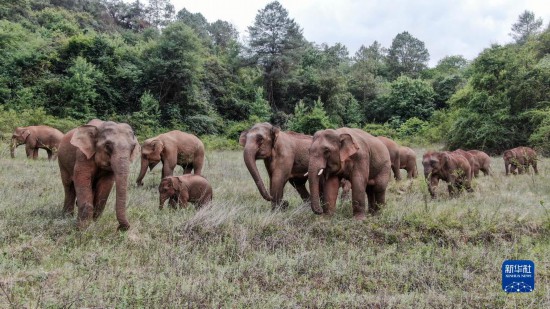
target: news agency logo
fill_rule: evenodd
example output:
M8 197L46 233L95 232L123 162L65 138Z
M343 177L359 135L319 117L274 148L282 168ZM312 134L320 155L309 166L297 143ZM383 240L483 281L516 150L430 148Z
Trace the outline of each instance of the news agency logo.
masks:
M525 293L532 292L535 287L535 266L533 261L527 260L505 260L502 265L502 288L505 292L510 293Z

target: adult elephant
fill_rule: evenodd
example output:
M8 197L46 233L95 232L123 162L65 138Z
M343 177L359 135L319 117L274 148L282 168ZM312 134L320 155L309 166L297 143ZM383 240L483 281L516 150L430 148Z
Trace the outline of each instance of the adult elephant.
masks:
M503 153L503 157L505 166L505 172L507 176L511 172L512 174L516 174L516 168L518 169L518 173L521 174L525 171L528 172L529 170L529 165L532 165L536 175L538 174L537 163L537 155L536 151L529 147L520 146L512 149L507 150Z
M490 175L491 173L491 159L489 155L482 151L478 150L468 150L467 152L474 156L477 160L478 166L478 170L474 172L474 177L478 177L479 173L479 171L482 171L485 176Z
M57 157L57 152L59 148L59 144L64 135L61 131L51 127L43 125L38 126L18 127L14 130L10 147L10 154L13 159L15 156L15 148L25 143L26 154L28 158L37 159L38 155L38 150L41 148L46 150L49 160L56 159Z
M270 201L273 209L280 207L284 208L288 207L288 202L283 200L283 189L288 181L297 191L303 200L307 201L310 195L305 186L307 179L305 174L308 170L309 157L308 153L312 140L311 136L289 131L283 131L279 128L268 123L259 123L244 131L240 135L239 142L244 148L243 156L245 164L253 179L260 193L265 200ZM267 191L260 175L256 164L256 160L263 160L269 177L270 183L269 192Z
M410 179L415 178L418 176L416 159L416 153L411 148L403 146L400 146L399 149L400 165L400 169L405 169L407 172L407 178Z
M390 155L391 164L391 168L393 172L395 180L400 182L401 178L400 171L401 166L400 153L400 146L394 141L386 137L382 136L378 136L377 138L387 147Z
M436 197L435 189L437 186L440 180L448 182L448 190L451 197L459 193L461 189L465 188L468 192L472 192L471 183L472 176L470 164L466 158L460 154L455 152L443 152L429 151L423 155L424 174L428 184L428 188L432 198Z
M102 214L113 184L116 184L116 200L115 207L117 219L119 223L118 230L127 230L130 226L126 217L127 188L130 163L137 157L140 151L140 147L131 127L125 123L105 122L96 119L91 121L88 125L84 125L72 130L65 135L61 141L59 151L59 164L61 177L65 192L65 197L63 211L73 216L75 197L78 204L78 228L83 229L87 227L91 218L96 219Z
M192 171L197 175L201 175L202 170L205 158L205 152L203 143L199 138L192 134L185 133L181 131L176 130L161 134L155 137L145 140L141 146L141 170L136 182L138 186L144 185L142 181L146 173L148 166L151 171L161 160L163 165L161 179L168 176L172 176L177 165L180 165L184 170L184 174L188 174Z
M365 192L368 198L369 213L376 214L379 210L380 205L385 203L385 193L390 177L391 162L388 148L377 138L359 129L341 128L336 130L330 129L318 131L314 134L310 152L308 172L311 197L311 207L314 213L330 215L334 213L339 186L341 179L346 179L351 182L353 215L356 220L363 220L365 216ZM323 186L324 205L320 205L320 185ZM324 180L322 185L320 180Z
M466 158L470 166L470 168L471 178L472 178L477 174L479 174L480 166L478 162L477 157L470 153L461 149L457 149L452 152L462 155L465 159Z

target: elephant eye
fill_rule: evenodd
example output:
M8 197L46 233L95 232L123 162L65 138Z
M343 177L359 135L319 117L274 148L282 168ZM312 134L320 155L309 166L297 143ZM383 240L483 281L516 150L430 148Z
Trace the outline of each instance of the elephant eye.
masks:
M113 149L113 145L112 142L108 141L106 142L105 143L105 148L108 153L112 153Z

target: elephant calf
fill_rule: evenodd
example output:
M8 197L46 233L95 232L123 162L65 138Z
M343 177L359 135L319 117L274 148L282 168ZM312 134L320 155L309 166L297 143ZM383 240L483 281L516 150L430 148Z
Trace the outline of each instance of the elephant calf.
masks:
M64 135L62 132L49 126L42 125L40 126L36 126L18 127L14 130L10 147L10 154L13 159L15 156L15 149L20 145L25 144L25 150L28 158L37 159L38 155L38 151L40 148L45 149L48 155L48 160L54 160L57 158L57 154L61 140Z
M471 167L467 159L463 156L454 152L443 152L429 151L423 155L423 162L425 178L428 183L428 188L432 198L436 198L435 190L440 179L448 182L448 190L451 197L456 195L463 187L469 192L473 192L471 185L472 174L471 171Z
M519 147L507 150L506 150L503 155L505 166L505 172L507 176L511 172L512 174L516 174L516 168L518 169L518 173L522 174L524 170L527 172L529 171L529 165L532 165L534 170L535 174L538 174L537 163L537 155L536 151L531 148L527 147Z
M192 174L186 174L182 176L171 176L163 178L158 188L160 199L159 209L163 209L165 201L169 198L169 205L175 209L178 203L182 209L187 207L188 202L196 203L197 207L201 207L209 203L212 199L212 188L208 181L203 176Z

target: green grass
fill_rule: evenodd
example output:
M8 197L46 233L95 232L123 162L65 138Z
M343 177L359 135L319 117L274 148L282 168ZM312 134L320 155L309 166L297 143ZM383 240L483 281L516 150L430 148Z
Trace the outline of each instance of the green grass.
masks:
M340 203L333 218L316 217L289 185L285 193L291 205L286 212L272 212L269 203L262 200L242 161L242 153L238 151L208 152L204 173L214 187L214 201L211 207L196 210L193 206L183 211L159 210L157 186L161 174L158 167L144 178L144 187L134 187L139 167L137 161L132 168L128 215L132 227L127 233L117 233L113 193L102 217L85 232L75 231L75 218L64 218L61 213L63 194L57 163L47 161L43 151L37 161L27 161L21 148L17 149L17 159L10 159L6 144L0 150L0 307L76 307L158 308L239 307L265 308L310 307L318 308L383 307L455 308L466 307L509 308L541 308L550 306L550 159L541 159L539 175L505 176L501 157L493 160L494 176L477 178L474 182L475 192L449 200L444 183L439 186L440 199L430 200L422 175L415 181L391 182L387 194L387 203L380 215L361 222L352 221L350 201ZM536 288L533 293L508 295L501 290L501 265L504 259L532 259L536 265Z

